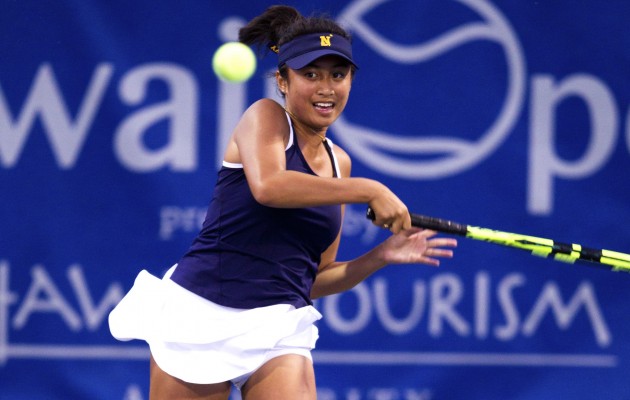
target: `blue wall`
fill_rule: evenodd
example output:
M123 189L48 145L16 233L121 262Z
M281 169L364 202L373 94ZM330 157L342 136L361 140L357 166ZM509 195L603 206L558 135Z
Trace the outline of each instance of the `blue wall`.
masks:
M257 98L276 95L268 73L275 67L272 54L263 59L254 78L245 84L223 84L211 73L211 53L224 41L233 40L237 28L272 3L244 1L0 1L0 348L0 399L148 399L148 350L141 342L118 343L108 335L107 315L143 268L160 275L187 249L205 213L225 139L241 112ZM415 211L471 224L630 252L630 78L630 4L626 1L435 1L348 1L293 2L304 13L326 11L352 30L359 69L345 115L331 128L330 137L353 156L353 175L377 178L392 188ZM390 266L346 294L319 300L321 339L314 353L320 400L348 400L629 398L630 276L580 265L567 265L490 244L462 239L455 258L437 269L421 266ZM340 258L355 257L384 239L386 234L367 222L363 205L350 205L345 222Z

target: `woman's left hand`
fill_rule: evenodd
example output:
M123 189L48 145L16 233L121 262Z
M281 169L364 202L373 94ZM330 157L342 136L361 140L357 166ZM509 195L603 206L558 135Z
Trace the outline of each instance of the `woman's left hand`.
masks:
M430 230L417 228L413 227L394 234L382 243L382 248L384 261L388 264L400 264L419 263L434 266L439 266L440 262L437 258L453 258L453 251L449 248L453 248L457 246L457 240L450 238L434 238L437 232Z

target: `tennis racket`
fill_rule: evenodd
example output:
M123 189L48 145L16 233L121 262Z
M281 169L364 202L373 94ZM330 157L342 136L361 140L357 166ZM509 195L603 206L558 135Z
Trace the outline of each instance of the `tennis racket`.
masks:
M578 261L588 262L596 266L617 271L630 272L630 254L602 249L595 249L576 244L563 243L550 239L490 229L462 224L443 219L410 213L412 226L438 231L447 234L462 236L473 239L528 251L533 255L572 264ZM368 207L367 214L368 219L375 220L375 215L372 209Z

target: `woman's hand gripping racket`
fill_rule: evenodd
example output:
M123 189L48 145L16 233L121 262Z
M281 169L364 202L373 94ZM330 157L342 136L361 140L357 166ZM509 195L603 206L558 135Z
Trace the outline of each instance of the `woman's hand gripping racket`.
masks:
M558 261L574 264L578 260L592 263L597 266L615 271L630 272L630 254L601 249L593 249L577 244L571 244L563 243L550 239L513 233L466 225L447 220L410 213L412 226L433 230L444 233L461 236L476 240L484 241L528 251L533 255L543 257L550 257ZM375 220L375 215L372 209L368 207L367 214L368 219Z

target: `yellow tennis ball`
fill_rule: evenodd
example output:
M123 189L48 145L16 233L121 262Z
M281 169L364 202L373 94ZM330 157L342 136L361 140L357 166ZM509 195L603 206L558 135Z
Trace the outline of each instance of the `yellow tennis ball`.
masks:
M239 42L229 42L220 46L213 55L212 64L214 72L221 80L231 82L242 82L247 80L252 76L256 69L257 62L254 53L249 46Z

